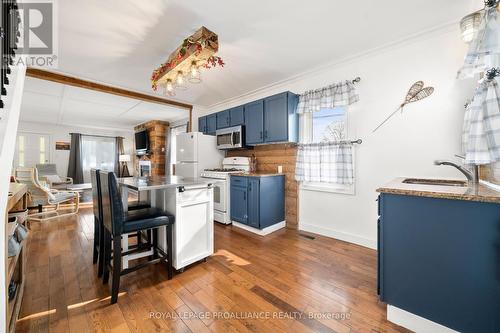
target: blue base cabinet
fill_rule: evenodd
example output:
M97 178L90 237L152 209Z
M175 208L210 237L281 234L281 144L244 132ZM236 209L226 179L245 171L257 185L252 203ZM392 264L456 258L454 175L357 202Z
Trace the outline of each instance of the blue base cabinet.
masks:
M285 220L285 175L277 175L275 176L265 176L261 177L255 176L231 176L230 185L230 200L231 220L237 222L244 224L257 229L263 229L272 225L276 224Z
M461 332L500 332L500 204L390 194L382 193L379 197L378 248L378 271L380 299L386 303Z

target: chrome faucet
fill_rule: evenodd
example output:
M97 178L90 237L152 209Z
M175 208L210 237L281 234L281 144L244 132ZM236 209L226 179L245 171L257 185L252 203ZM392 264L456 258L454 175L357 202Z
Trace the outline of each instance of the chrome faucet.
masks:
M454 167L464 174L470 184L477 184L479 180L478 170L478 166L474 166L474 171L472 172L467 169L466 168L451 161L443 160L438 160L434 161L434 164L438 166L443 165L451 166Z

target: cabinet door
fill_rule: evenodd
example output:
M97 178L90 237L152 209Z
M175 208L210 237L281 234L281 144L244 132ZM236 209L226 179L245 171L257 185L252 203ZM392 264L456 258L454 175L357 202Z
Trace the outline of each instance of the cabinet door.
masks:
M226 110L217 113L217 129L219 129L226 128L230 126L230 110Z
M207 117L205 116L198 118L198 131L203 133L206 134L207 132Z
M288 141L288 104L287 93L282 93L264 99L264 142L273 142Z
M230 193L231 220L245 224L247 224L247 188L245 187L231 186Z
M254 102L246 104L245 107L245 129L246 133L245 136L246 140L246 144L256 144L264 142L263 136L264 116L264 104L263 100L259 100Z
M196 189L178 193L176 197L170 196L168 200L175 200L176 220L177 224L174 223L174 247L173 264L176 269L180 269L194 262L207 257L213 254L214 244L214 229L213 217L214 211L212 197L213 199L213 189ZM159 239L165 239L165 236L160 235ZM163 245L163 250L167 247Z
M259 178L251 177L248 182L248 225L259 229L260 223L260 206L259 202L260 196L260 185Z
M380 234L381 230L379 229L381 228L380 221L380 217L377 222L377 271L377 294L380 295L381 277L381 239Z
M216 133L216 114L211 114L206 117L207 127L207 134L211 135L215 135Z
M230 126L244 125L244 106L239 106L231 109L230 110Z

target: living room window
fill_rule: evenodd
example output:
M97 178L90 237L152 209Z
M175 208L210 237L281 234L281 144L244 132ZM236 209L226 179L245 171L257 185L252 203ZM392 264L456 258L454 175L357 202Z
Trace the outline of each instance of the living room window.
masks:
M115 167L116 153L116 139L112 137L92 136L84 135L86 136L82 136L82 161L84 180L86 183L90 182L90 168L96 168L108 171L114 171Z

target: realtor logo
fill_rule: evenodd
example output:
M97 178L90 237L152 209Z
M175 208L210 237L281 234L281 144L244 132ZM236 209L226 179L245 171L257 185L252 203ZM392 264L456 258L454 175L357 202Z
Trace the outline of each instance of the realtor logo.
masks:
M35 67L44 67L57 68L58 35L57 20L56 1L50 0L33 0L30 2L23 2L18 5L19 16L21 20L20 27L20 35L18 40L16 53L20 55L18 62L23 62L26 66Z

